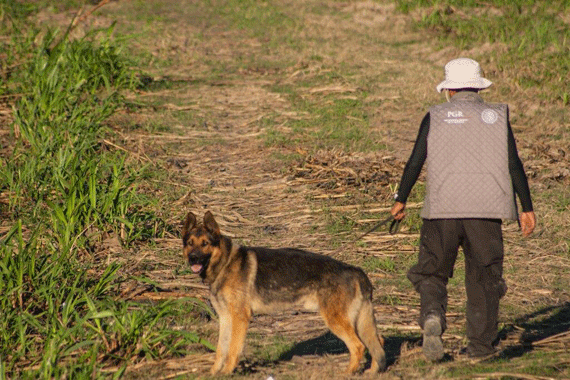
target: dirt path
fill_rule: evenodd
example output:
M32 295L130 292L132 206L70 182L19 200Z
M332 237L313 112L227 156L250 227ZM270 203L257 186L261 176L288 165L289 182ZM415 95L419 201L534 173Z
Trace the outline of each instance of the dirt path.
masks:
M269 49L263 36L253 36L242 30L225 28L209 18L207 11L190 1L155 0L144 3L121 1L109 3L92 22L99 26L118 19L118 30L139 35L132 43L134 51L151 51L147 71L153 75L154 89L134 95L130 100L157 106L117 116L117 122L146 127L147 131L134 131L124 136L126 146L138 155L160 163L169 174L165 187L173 186L182 195L165 207L174 223L191 210L199 214L210 209L217 217L223 231L246 245L293 246L330 255L391 206L391 186L396 184L413 143L418 125L428 105L441 100L434 88L441 78L443 64L457 53L451 48L436 50L424 36L412 30L405 17L397 14L391 2L332 2L337 12L310 12L321 3L317 1L288 2L291 14L304 20L301 47L287 50ZM268 377L306 379L343 378L339 373L348 360L348 354L316 316L286 313L275 316L258 316L253 320L239 377L264 379ZM325 95L337 93L349 98L357 86L366 86L368 93L366 101L370 128L387 145L385 150L368 153L346 152L340 149L309 154L294 141L289 124L294 120L306 120L310 125L312 116L297 111L287 96L271 88L299 84L343 65L350 67L351 77L341 78L333 85L308 87L301 96L325 102ZM380 378L412 378L414 374L406 373L405 362L418 359L417 299L410 286L402 288L393 274L377 271L369 274L376 286L375 312L380 330L387 338L388 359L393 368ZM367 245L356 245L336 256L340 259L357 264L367 257L415 256L413 242L418 235L404 229L404 235L390 236L377 234L366 239ZM144 363L129 369L127 377L170 378L177 376L204 376L213 361L213 353L164 362ZM167 289L204 298L208 295L195 276L183 275L173 279L170 272L162 267L144 273ZM298 342L291 356L276 363L264 362L259 353L279 340ZM336 211L349 216L354 220L354 231L331 233L327 228ZM284 62L298 62L282 69L264 68L263 60L274 61L281 52ZM180 242L175 237L160 242L160 250L177 253ZM287 137L281 144L266 144L269 127ZM462 312L451 312L449 318L450 329L462 329ZM200 330L215 339L216 323L204 321ZM161 258L163 266L181 267L176 254ZM445 342L454 349L461 346L463 337L449 334ZM452 293L451 309L461 309L461 293ZM213 64L223 71L214 77L209 73ZM258 62L236 70L236 62ZM223 67L231 68L231 74L224 75ZM515 228L509 228L506 235L516 233ZM385 299L398 299L386 304ZM320 56L317 63L311 56Z
M160 25L164 29L153 53L164 59L164 53L179 63L162 69L155 79L188 81L189 87L182 84L175 89L143 94L144 99L155 98L166 102L163 107L173 112L190 112L203 122L198 125L181 123L172 127L176 133L155 134L151 139L131 134L133 140L144 139L145 153L170 163L173 176L190 190L179 202L174 214L181 215L189 209L199 213L210 210L216 215L224 232L246 245L292 246L327 254L335 250L338 243L349 240L355 233L346 233L332 244L325 228L326 218L323 214L324 201L336 193L320 185L334 178L334 174L325 170L327 165L355 170L362 176L384 170L389 173L388 180L394 184L414 137L417 119L421 117L421 105L409 102L426 102L427 94L415 94L411 98L403 95L406 87L422 81L414 76L421 64L410 56L410 51L422 52L425 48L408 34L402 19L395 15L393 6L365 2L344 6L350 17L340 23L327 17L307 19L309 33L325 33L329 45L320 50L325 59L338 62L364 57L361 65L368 67L360 73L364 82L368 70L376 72L373 76L391 78L376 86L369 102L381 101L381 106L372 112L371 127L387 140L390 150L353 156L339 152L323 152L312 160L313 167L304 167L308 172L302 176L280 158L279 153L294 151L296 146L268 147L260 137L265 133L262 120L270 115L283 125L292 118L305 117L290 111L291 107L285 96L266 90L273 84L299 80L323 71L323 67L303 67L275 75L247 71L240 77L196 86L193 81L200 78L200 59L185 61L180 57L214 55L213 59L230 61L246 54L258 54L261 44L216 28L202 29L203 41L188 48L184 43L195 38L195 27L182 27L186 20ZM339 378L339 368L344 368L349 356L342 344L328 333L318 316L285 314L274 316L258 316L252 321L245 352L245 377L266 378L269 374L306 379ZM408 305L375 304L378 325L384 334L394 330L406 333L419 332L415 322L415 300L412 294L399 294L411 301ZM133 369L132 375L136 377L154 368L162 377L195 371L198 376L213 363L213 355L168 361L166 371L163 365ZM273 343L277 337L298 342L293 355L275 366L255 362L255 349ZM339 254L341 259L357 263L363 255L395 254L394 237L374 236L380 242ZM388 208L389 190L372 183L379 197L376 201L352 203L350 199L338 206L357 215L365 214L367 210ZM180 289L198 289L195 294L201 297L207 296L195 276L187 275L176 279ZM376 42L363 47L353 40L371 28L375 31ZM388 339L389 360L393 362L397 351L401 351L402 339ZM107 12L122 14L129 3L117 2ZM145 274L168 286L162 272ZM405 49L395 47L394 36L409 46ZM427 63L431 76L436 76L436 63ZM395 286L376 291L383 294L396 292ZM165 244L165 248L178 249L177 240ZM378 282L384 275L378 272L372 279ZM154 115L138 115L142 122ZM215 332L215 322L207 326Z

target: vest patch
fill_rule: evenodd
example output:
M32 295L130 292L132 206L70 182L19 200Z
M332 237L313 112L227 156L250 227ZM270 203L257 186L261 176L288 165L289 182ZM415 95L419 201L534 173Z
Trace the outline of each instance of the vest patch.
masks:
M451 111L447 111L447 118L443 121L449 124L462 124L468 121L468 119L464 117L464 113L460 110L449 110Z
M462 124L467 122L469 120L464 118L462 119L445 119L444 121L449 124Z
M489 109L485 109L481 114L481 118L485 123L489 124L493 124L497 121L499 116L497 112L495 110Z

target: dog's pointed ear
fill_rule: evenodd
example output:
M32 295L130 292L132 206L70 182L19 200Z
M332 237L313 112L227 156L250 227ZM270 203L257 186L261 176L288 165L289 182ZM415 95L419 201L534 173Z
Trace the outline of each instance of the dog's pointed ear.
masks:
M189 212L185 220L183 228L182 235L184 236L192 229L196 226L197 220L195 215L191 212Z
M213 214L209 211L207 211L204 216L204 226L208 232L215 236L219 236L220 234L220 229L217 223L214 218Z

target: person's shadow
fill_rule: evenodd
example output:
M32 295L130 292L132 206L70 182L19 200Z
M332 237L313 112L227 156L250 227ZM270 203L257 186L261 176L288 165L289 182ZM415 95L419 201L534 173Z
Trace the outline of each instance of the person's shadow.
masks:
M499 332L499 339L503 340L520 328L524 329L517 343L509 346L498 355L488 360L518 357L536 348L534 343L546 342L546 338L557 336L566 332L570 331L570 301L561 305L547 307L527 315L517 318L514 323L506 326ZM347 353L348 351L344 343L333 334L328 332L320 336L300 342L284 353L279 357L278 361L290 361L294 356L336 354ZM385 348L388 367L397 361L400 355L403 345L412 346L419 346L421 339L421 334L403 334L399 335L385 336ZM365 368L370 367L370 358L368 354Z
M507 358L515 358L535 349L536 345L542 342L546 343L548 338L557 336L570 331L570 301L560 305L547 307L516 319L512 325L505 326L499 333L499 339L504 340L517 329L523 328L524 329L516 345L512 345L503 350L500 357ZM564 334L566 344L568 344L568 337Z

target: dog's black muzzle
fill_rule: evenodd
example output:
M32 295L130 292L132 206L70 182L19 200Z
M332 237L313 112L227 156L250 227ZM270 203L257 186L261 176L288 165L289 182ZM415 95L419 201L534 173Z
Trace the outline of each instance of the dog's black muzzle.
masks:
M188 255L188 262L190 266L192 271L197 274L200 274L206 270L208 266L210 258L210 254L204 254L201 252L190 252Z

